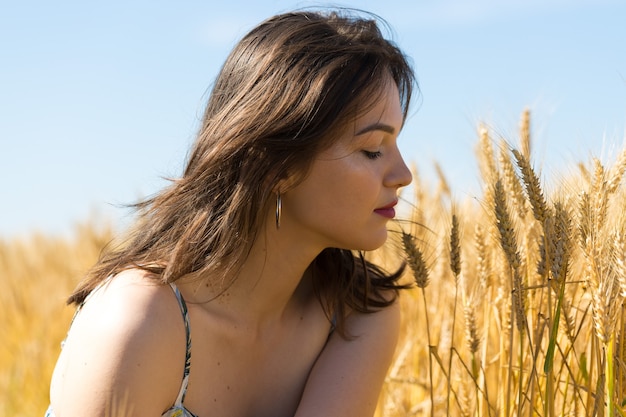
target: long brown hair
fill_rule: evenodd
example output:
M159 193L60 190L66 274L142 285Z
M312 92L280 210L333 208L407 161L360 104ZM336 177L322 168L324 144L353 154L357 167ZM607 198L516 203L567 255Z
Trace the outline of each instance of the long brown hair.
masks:
M390 41L384 38L375 16L343 10L329 12L301 11L277 15L263 22L252 30L236 45L223 66L214 84L197 138L193 146L183 175L154 196L136 204L138 220L124 245L108 250L67 301L79 304L105 278L131 266L145 269L163 283L172 282L188 274L221 277L231 274L247 255L263 222L276 187L281 179L305 176L313 159L354 119L376 103L390 75L397 85L405 119L415 82L413 71L402 52ZM345 306L364 312L390 304L394 300L382 296L382 289L398 288L397 279L401 271L389 276L350 250L326 249L313 262L315 287L328 314L336 315L341 329Z

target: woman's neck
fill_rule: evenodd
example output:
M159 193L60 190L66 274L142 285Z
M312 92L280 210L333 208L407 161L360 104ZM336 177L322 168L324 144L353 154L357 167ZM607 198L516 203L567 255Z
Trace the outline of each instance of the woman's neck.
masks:
M265 325L279 322L292 312L301 311L314 297L310 267L311 263L320 252L322 248L303 243L308 240L284 230L279 231L267 226L252 246L248 256L232 277L227 277L223 280L213 277L190 281L182 285L188 288L187 293L191 292L191 302L201 303L208 309L214 312L219 309L219 314L248 327L264 327Z

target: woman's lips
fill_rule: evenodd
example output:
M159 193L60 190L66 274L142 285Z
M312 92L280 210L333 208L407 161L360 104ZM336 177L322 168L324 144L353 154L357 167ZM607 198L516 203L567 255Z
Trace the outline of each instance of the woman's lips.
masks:
M391 219L395 217L395 210L394 208L397 203L397 201L395 201L383 207L375 209L374 212L386 218L387 218Z

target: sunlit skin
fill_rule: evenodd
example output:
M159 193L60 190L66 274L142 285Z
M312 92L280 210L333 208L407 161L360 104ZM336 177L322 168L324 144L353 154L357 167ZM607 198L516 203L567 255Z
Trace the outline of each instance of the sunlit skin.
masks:
M387 238L386 222L395 215L393 207L397 200L398 189L411 183L411 174L398 150L397 139L403 120L398 90L391 80L377 103L373 108L355 121L353 129L349 129L328 149L322 152L313 164L310 173L304 181L283 194L282 228L295 233L312 242L317 242L320 248L335 247L350 249L372 250L381 246Z
M372 314L349 313L345 323L346 331L356 338L347 340L331 330L331 325L311 285L310 263L325 248L375 249L384 243L399 188L410 183L412 177L399 152L396 141L403 121L397 87L390 81L374 106L354 122L336 142L317 157L305 179L296 186L281 182L283 205L280 229L275 228L275 207L269 207L264 225L231 285L226 289L207 283L224 282L214 277L194 277L200 280L181 279L176 282L188 304L192 339L191 371L185 406L200 417L361 417L373 414L383 381L394 352L399 330L398 303ZM57 417L105 415L107 398L127 399L135 417L156 417L172 406L180 387L185 353L185 335L179 308L169 286L156 284L142 270L130 269L118 274L111 282L94 293L75 320L55 370L51 390L52 405Z

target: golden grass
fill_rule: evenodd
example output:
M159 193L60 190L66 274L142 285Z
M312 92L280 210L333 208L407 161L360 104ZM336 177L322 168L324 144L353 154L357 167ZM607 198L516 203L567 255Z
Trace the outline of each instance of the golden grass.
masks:
M529 112L527 110L522 117L519 138L495 144L485 126L479 129L477 159L483 181L482 196L475 202L453 201L444 173L438 170L439 182L430 190L415 173L413 208L409 220L393 226L391 243L371 256L387 265L397 265L402 258L408 262L407 277L417 285L402 296L403 326L399 346L380 397L377 417L414 416L623 416L626 399L626 353L624 300L626 296L626 189L621 181L626 169L626 149L608 167L596 159L577 165L578 173L546 182L532 162ZM97 228L92 223L79 227L71 240L33 234L28 238L0 242L0 416L42 416L48 404L48 381L73 311L63 301L112 235L111 227Z
M457 416L622 416L626 402L625 304L626 286L626 193L622 181L626 166L626 151L619 154L611 166L606 167L596 158L589 165L579 164L579 174L552 180L549 194L532 162L528 112L524 112L517 146L503 140L496 149L487 128L479 128L477 157L483 181L483 194L479 204L459 203L437 193L430 195L417 183L419 222L428 229L415 239L428 260L428 288L419 287L403 298L404 326L397 356L381 398L380 416L444 415ZM402 224L402 242L409 241L417 226ZM413 250L403 251L410 266Z
M110 228L98 228L88 225L77 226L73 239L66 239L35 234L27 238L0 242L0 331L0 416L43 416L48 406L50 377L60 350L60 344L65 335L74 310L65 305L65 300L81 276L96 260L104 244L110 239L112 234Z

